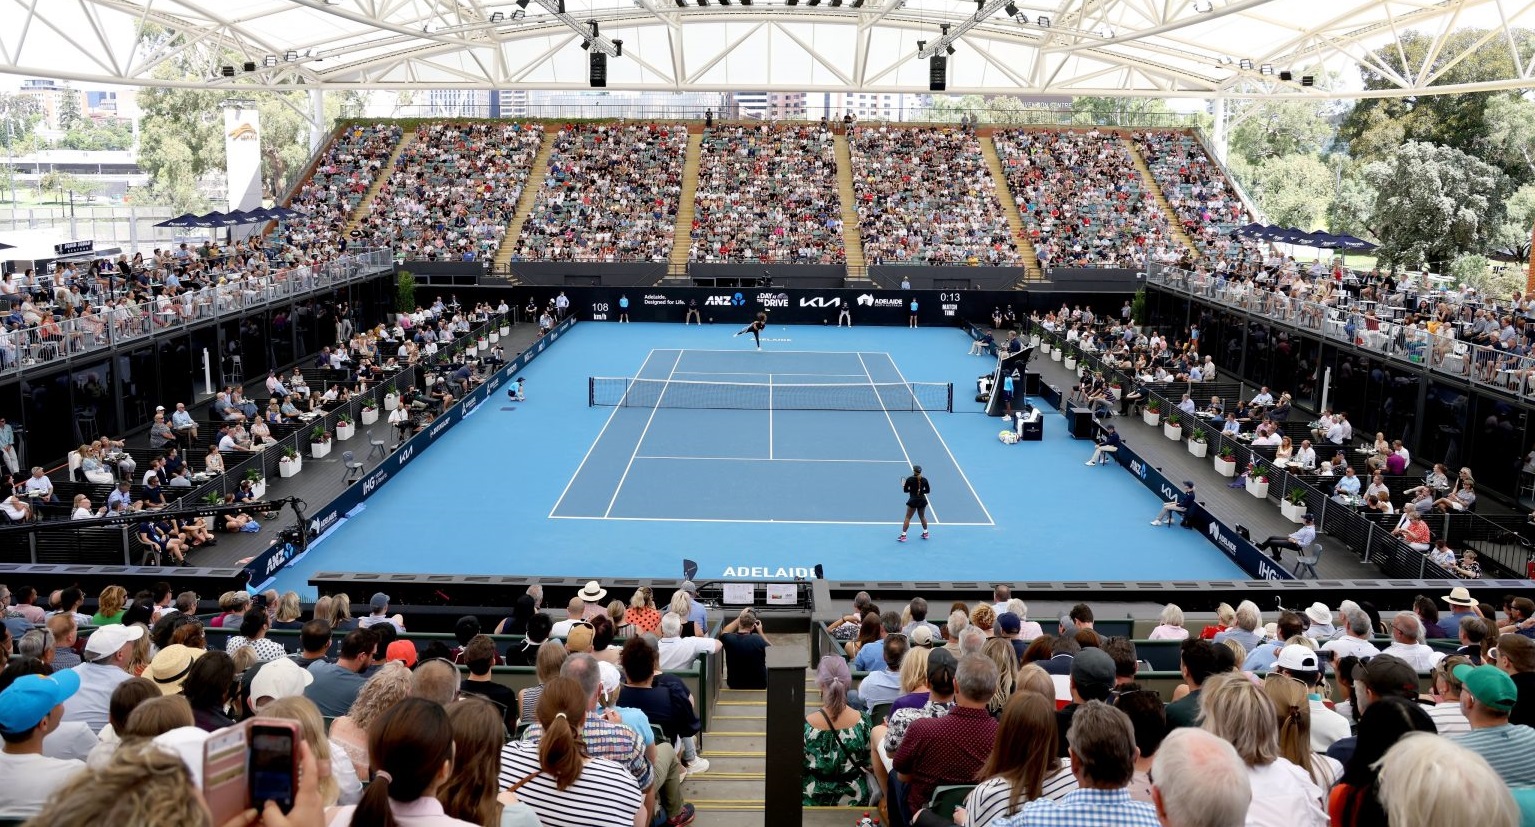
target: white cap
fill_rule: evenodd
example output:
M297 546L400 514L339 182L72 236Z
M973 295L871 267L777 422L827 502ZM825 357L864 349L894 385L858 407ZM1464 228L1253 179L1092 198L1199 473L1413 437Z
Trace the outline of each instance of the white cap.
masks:
M618 668L613 664L599 660L598 664L600 685L603 696L611 702L616 701L616 693L621 683L621 675Z
M85 646L86 660L94 660L116 653L125 645L143 637L145 630L143 626L136 624L127 626L120 624L113 624L98 628L90 634Z
M278 699L302 695L306 687L314 681L313 674L287 657L282 657L267 663L258 670L250 685L250 699L254 701L264 698Z
M1308 647L1300 644L1289 644L1282 649L1274 665L1274 669L1283 669L1295 671L1308 671L1313 672L1320 671L1320 662L1316 653Z

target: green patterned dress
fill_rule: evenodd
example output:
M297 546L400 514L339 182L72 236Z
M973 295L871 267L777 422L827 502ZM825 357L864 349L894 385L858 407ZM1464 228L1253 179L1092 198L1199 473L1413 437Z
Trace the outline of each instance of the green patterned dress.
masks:
M870 803L872 793L869 774L865 770L869 768L871 723L865 715L854 726L840 730L822 730L805 723L805 762L803 804L810 806L864 806Z

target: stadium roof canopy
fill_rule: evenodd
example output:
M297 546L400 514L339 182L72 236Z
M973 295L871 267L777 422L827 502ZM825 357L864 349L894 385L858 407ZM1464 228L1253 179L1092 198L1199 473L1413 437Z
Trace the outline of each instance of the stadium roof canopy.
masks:
M242 0L11 0L0 13L0 72L108 84L349 89L586 89L589 48L607 52L610 90L928 92L929 53L954 49L947 68L949 93L1168 97L1393 96L1528 87L1535 61L1516 29L1535 24L1535 0L863 0ZM145 23L177 31L203 55L213 45L239 57L231 77L218 65L201 66L202 80L165 79L155 71L171 54L140 45L137 33ZM1516 68L1510 76L1476 84L1434 85L1444 71L1462 60L1445 35L1468 26L1485 27L1489 34L1473 45L1510 50ZM1403 72L1384 65L1371 54L1411 33L1430 39L1427 59ZM1365 91L1358 80L1363 65L1390 79L1391 89ZM1303 83L1317 69L1343 79L1328 91Z

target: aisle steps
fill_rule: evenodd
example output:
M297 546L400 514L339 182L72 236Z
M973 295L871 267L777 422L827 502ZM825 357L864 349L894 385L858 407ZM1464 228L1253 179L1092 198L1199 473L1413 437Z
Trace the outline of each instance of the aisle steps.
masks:
M1172 234L1185 248L1191 251L1195 249L1193 240L1185 230L1162 189L1153 175L1146 160L1133 140L1121 133L1120 138L1130 153L1135 165L1142 177L1144 184L1153 195L1166 218Z
M546 128L539 151L534 158L515 211L493 259L492 274L505 274L511 258L515 252L524 225L533 210L547 174L549 162L554 149L556 130ZM510 275L504 277L514 281Z
M373 202L381 188L391 177L397 160L405 148L416 140L416 131L406 130L386 161L382 166L360 201L346 224L345 237L350 238L352 231L359 228L363 219L371 212Z
M679 276L686 282L686 271L691 244L691 234L695 211L695 199L699 176L701 153L702 132L690 128L688 133L686 154L674 232L674 242L669 261L668 280Z
M834 149L837 168L837 181L840 205L840 214L846 259L847 277L850 281L868 281L868 271L861 240L861 235L852 175L852 162L850 146L846 134L837 132L834 136Z
M1019 251L1026 274L1022 284L1043 282L1044 278L1037 255L1012 194L990 130L986 130L977 136L982 152L992 176L1003 211Z

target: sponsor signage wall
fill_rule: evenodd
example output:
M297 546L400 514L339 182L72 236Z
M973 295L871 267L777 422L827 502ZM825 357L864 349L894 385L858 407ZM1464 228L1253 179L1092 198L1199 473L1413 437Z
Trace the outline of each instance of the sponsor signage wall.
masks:
M311 540L336 527L359 505L374 494L416 457L460 421L472 414L495 393L502 392L511 376L525 367L573 326L577 320L569 318L493 374L487 380L449 408L432 422L431 427L414 436L336 498L307 515L305 529ZM265 587L282 569L296 562L306 554L287 544L275 544L251 560L245 567L249 589L258 590Z
M950 327L965 319L988 324L993 308L1012 308L1021 321L1033 310L1059 309L1062 303L1083 304L1091 302L1095 309L1117 313L1121 301L1130 295L1080 294L1068 292L949 290L812 289L788 287L759 288L637 287L479 287L454 288L461 301L506 301L509 305L521 308L531 299L541 308L562 291L569 297L573 313L583 321L615 322L625 299L629 318L635 322L683 322L690 303L698 308L705 323L744 325L760 311L768 312L770 323L836 325L841 309L848 308L853 325L907 325L913 299L917 300L919 324Z
M1290 580L1294 578L1288 571L1277 565L1253 543L1214 517L1207 509L1196 503L1187 516L1192 519L1203 537L1239 566L1249 577L1266 580ZM1122 443L1114 457L1119 464L1165 501L1173 499L1182 491L1181 482L1175 482L1140 458L1129 446Z

